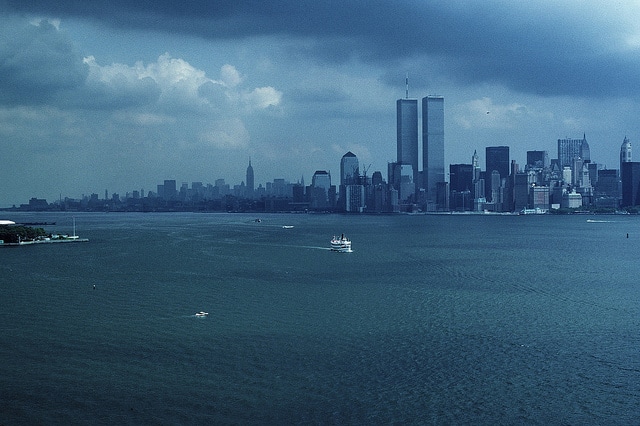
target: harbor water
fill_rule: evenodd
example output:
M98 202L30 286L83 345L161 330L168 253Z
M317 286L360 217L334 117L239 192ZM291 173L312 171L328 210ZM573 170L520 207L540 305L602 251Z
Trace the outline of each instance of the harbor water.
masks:
M74 213L78 234L90 242L0 248L0 424L639 424L640 411L640 216L544 216L450 215L357 216L310 214L261 215L197 213L138 214ZM19 213L5 218L19 222L56 222L44 228L55 233L71 233L71 213ZM329 251L330 237L344 233L352 242L352 254ZM195 317L200 310L210 315Z

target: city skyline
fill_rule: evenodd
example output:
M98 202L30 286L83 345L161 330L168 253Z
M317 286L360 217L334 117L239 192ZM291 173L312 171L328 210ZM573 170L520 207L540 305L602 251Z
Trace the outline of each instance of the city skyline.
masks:
M355 205L362 207L373 201L365 198L365 188L359 189L353 186L376 186L379 182L387 185L385 191L398 190L400 211L391 206L374 208L400 212L403 205L427 211L441 211L442 205L426 196L426 189L421 180L411 183L411 189L403 189L401 181L386 180L381 171L370 171L370 165L364 165L361 169L358 156L350 151L342 156L339 166L339 173L332 178L330 170L318 170L314 171L309 187L305 186L304 175L296 181L278 178L255 185L253 167L250 158L245 171L245 179L238 183L227 182L223 177L210 182L167 179L150 189L130 189L123 193L104 191L104 198L100 199L97 191L75 197L60 194L58 199L48 200L31 197L29 204L19 203L21 208L36 210L47 208L47 202L51 201L49 207L58 208L70 201L77 207L86 202L95 203L101 200L119 203L129 200L141 200L146 197L157 199L178 201L187 199L193 202L220 200L228 194L239 199L252 200L275 197L293 200L292 210L298 210L305 202L312 210L355 211L345 200L354 197L353 191L357 190ZM632 144L626 136L619 149L619 169L608 168L590 159L590 150L585 133L581 138L558 139L555 157L549 155L549 151L527 150L526 159L515 159L510 156L509 146L497 146L485 147L485 168L481 167L481 159L475 149L469 163L447 164L446 183L451 193L467 191L491 203L496 203L504 197L505 186L507 180L529 175L527 186L533 183L541 189L551 190L547 181L532 180L531 170L535 170L537 174L545 170L551 172L554 167L559 169L558 173L562 190L573 188L582 193L584 186L593 188L598 182L597 175L610 176L614 180L603 185L614 185L622 179L622 187L617 189L607 188L606 192L615 194L622 207L631 207L637 204L624 204L632 200L637 203L636 195L627 195L616 192L630 183L624 183L623 164L632 162ZM388 166L414 168L398 161L388 162ZM586 199L579 205L587 208L599 204ZM428 173L424 163L419 168L419 176ZM399 137L403 126L400 118L397 123ZM397 142L399 153L403 142L400 136ZM634 180L639 163L633 163ZM513 206L497 207L513 212ZM438 102L440 111L444 99L439 97ZM587 163L596 167L587 171ZM302 192L296 193L294 187L300 187ZM425 191L421 197L414 191ZM323 200L318 204L315 200L318 196ZM423 146L427 147L428 141L421 141ZM597 192L595 196L600 197L603 193ZM371 211L369 207L359 211ZM481 183L484 190L476 187ZM322 188L321 194L317 192L317 188ZM448 202L444 211L449 211ZM423 128L423 136L428 131ZM454 202L451 207L457 209ZM439 137L437 143L443 142Z
M352 0L336 4L282 1L275 8L265 3L192 0L178 4L161 0L152 5L98 0L84 4L69 0L24 2L0 0L0 30L6 43L0 55L3 77L0 83L0 149L7 160L0 169L0 208L22 203L26 195L53 200L61 194L75 197L105 190L124 193L134 186L149 190L164 179L211 182L221 177L232 183L244 181L247 158L253 158L256 184L280 177L294 182L304 176L309 182L315 170L327 170L337 177L341 155L352 151L369 170L386 172L388 163L396 160L396 115L391 106L398 98L436 95L446 97L444 165L466 163L475 149L482 155L486 146L509 146L511 158L523 163L527 150L545 150L553 154L558 139L588 135L592 158L608 168L619 168L619 145L626 135L633 145L640 136L640 54L640 5L627 0L604 6L596 1L458 4L447 2L367 2Z

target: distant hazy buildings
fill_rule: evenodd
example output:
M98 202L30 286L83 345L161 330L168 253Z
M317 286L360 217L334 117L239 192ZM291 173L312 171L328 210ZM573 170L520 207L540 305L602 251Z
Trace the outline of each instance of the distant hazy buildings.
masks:
M177 191L176 180L164 180L164 184L161 186L162 194L162 198L166 200L171 200L176 199L177 195ZM160 186L159 188L159 194L160 192Z

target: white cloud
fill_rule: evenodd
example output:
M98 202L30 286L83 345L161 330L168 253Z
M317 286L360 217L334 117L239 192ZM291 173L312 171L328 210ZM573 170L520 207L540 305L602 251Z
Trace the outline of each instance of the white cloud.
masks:
M121 100L131 93L137 101L142 99L141 93L152 82L159 92L158 99L159 106L172 109L177 113L185 108L189 110L193 108L214 107L217 114L229 116L240 113L234 109L235 102L240 102L246 111L258 110L280 105L283 93L270 86L258 87L251 90L241 89L243 78L234 66L227 64L222 67L220 73L220 80L215 80L207 77L205 71L195 68L183 59L175 58L166 53L159 57L156 62L145 64L138 62L133 66L117 63L101 66L92 55L84 58L84 62L89 68L88 84L101 88L101 92L108 92L113 96ZM127 107L131 104L124 102Z
M227 64L225 64L221 69L220 73L220 77L223 84L227 87L233 88L239 85L243 80L240 74L234 66Z
M276 106L280 104L282 97L282 93L274 88L269 86L265 87L256 88L252 91L243 95L242 98L246 106L252 109L264 109L272 106Z

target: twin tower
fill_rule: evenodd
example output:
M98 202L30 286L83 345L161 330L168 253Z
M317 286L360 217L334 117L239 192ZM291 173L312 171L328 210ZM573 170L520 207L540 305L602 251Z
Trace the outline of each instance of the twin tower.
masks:
M422 99L422 171L419 170L418 99L409 99L407 90L407 98L397 100L397 162L389 172L390 180L399 190L399 198L401 202L411 202L430 205L437 204L438 186L445 182L444 137L444 98L440 96L427 96ZM407 185L409 178L414 185Z

